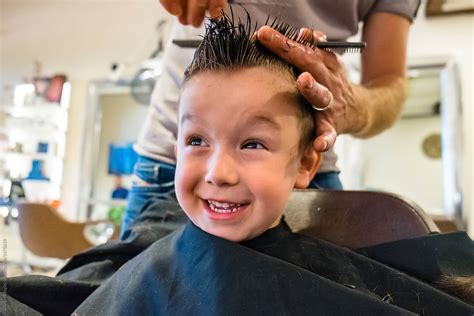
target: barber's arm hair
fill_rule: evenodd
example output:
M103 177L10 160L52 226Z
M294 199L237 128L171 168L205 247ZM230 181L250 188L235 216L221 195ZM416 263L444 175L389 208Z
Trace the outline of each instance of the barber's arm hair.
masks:
M351 134L357 137L369 137L377 134L394 124L402 112L407 93L405 73L406 65L406 51L408 34L410 23L406 18L390 13L379 12L370 15L364 23L363 38L368 44L367 48L363 51L361 59L361 85L352 85L352 91L346 112L347 118L355 118L343 128L342 132Z
M389 77L378 78L371 82L364 85L352 85L352 101L347 103L346 112L347 117L351 119L352 124L347 129L342 131L344 133L349 133L356 137L367 138L378 134L393 125L398 119L403 109L403 105L407 95L406 78L397 76L387 76Z

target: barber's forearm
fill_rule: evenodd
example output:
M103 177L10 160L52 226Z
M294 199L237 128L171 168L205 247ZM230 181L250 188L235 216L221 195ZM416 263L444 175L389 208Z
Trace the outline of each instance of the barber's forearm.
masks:
M348 98L345 113L345 123L342 127L340 133L350 134L355 137L365 138L373 136L392 126L398 119L402 111L407 92L406 79L401 77L386 77L368 83L363 85L352 85L350 95Z

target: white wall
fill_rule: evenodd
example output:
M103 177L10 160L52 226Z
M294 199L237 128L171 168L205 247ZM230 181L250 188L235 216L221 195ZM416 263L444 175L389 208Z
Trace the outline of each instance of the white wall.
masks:
M463 196L463 206L470 223L469 232L471 236L474 236L474 213L473 198L474 192L473 181L474 177L473 162L473 90L474 86L473 82L474 64L473 66L474 22L474 14L463 14L439 17L435 17L425 18L424 9L427 1L423 1L417 18L411 29L408 48L408 57L412 57L440 56L445 55L454 57L459 65L462 87L462 95L464 139L464 174L463 185L464 189Z
M0 21L0 101L7 102L13 85L31 78L34 74L33 61L39 61L42 65L42 75L49 76L58 72L66 74L72 84L72 92L69 116L62 196L62 209L68 217L75 218L79 186L80 149L87 89L87 83L91 80L108 77L112 61L128 64L126 75L133 74L139 66L153 51L157 44L158 36L155 30L158 20L166 16L158 0L1 0Z

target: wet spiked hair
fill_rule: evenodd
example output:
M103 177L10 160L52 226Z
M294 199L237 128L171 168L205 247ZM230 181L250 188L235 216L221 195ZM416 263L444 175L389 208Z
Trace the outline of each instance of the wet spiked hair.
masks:
M202 41L196 50L192 61L185 72L184 83L190 80L193 76L202 72L224 70L229 71L253 67L266 67L270 69L283 71L281 73L287 73L289 78L295 80L300 71L268 50L256 40L252 40L252 36L257 29L257 23L253 24L248 13L245 24L239 19L236 21L232 13L229 15L225 15L218 19L210 19L206 27L204 36ZM314 140L314 112L311 107L301 95L298 96L301 106L301 129L300 152ZM279 18L275 18L271 22L269 17L264 24L273 28L288 38L308 46L312 45L314 39L310 38L298 39L298 29L291 27L289 24L281 22Z

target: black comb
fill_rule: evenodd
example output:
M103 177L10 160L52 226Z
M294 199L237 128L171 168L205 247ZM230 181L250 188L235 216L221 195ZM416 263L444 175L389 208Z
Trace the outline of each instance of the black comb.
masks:
M366 42L355 42L333 41L328 41L326 42L318 42L315 46L321 49L331 52L339 54L348 53L359 53L363 51L366 46Z
M326 51L341 54L348 52L349 53L361 53L366 46L366 42L355 42L333 41L328 41L326 42L318 42L315 46ZM200 39L192 40L181 40L178 39L171 41L176 45L183 48L197 48L201 41Z

